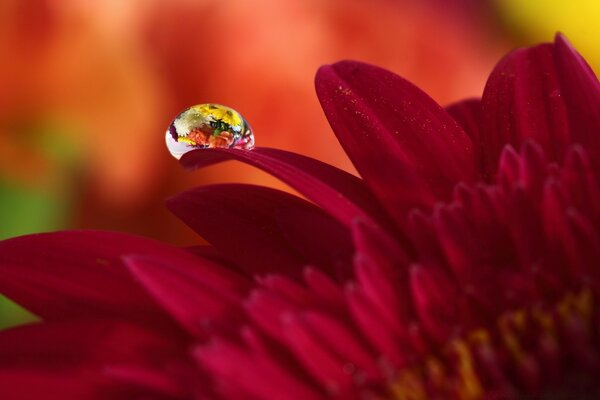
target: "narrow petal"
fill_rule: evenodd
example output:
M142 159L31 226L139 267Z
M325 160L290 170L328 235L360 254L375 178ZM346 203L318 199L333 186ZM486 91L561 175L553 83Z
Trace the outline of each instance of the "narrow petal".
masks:
M442 343L454 333L454 329L462 322L459 305L459 295L458 287L445 272L437 268L430 268L419 266L414 266L411 270L411 286L416 308L423 325L430 335L438 341Z
M298 197L284 192L264 187L248 185L231 184L229 185L215 185L193 189L169 200L168 205L169 209L222 253L251 274L260 274L276 271L280 272L297 273L308 263L334 259L338 248L323 246L323 242L335 244L345 243L340 250L351 247L348 233L334 220L317 207ZM287 225L293 219L298 226ZM298 216L302 216L302 222L297 221ZM301 241L301 245L293 241Z
M0 292L44 319L52 320L98 316L117 317L136 320L169 323L154 301L148 295L132 278L120 259L122 255L131 253L152 255L177 261L181 257L186 259L192 256L177 248L152 240L126 234L96 231L66 231L62 232L38 234L14 238L0 242Z
M336 135L360 174L396 221L404 225L407 211L414 207L431 207L436 199L447 198L456 182L461 180L472 181L475 176L475 162L471 140L451 117L425 93L407 81L392 73L376 67L356 62L344 61L319 69L316 79L316 89L323 108Z
M349 226L355 217L361 216L367 219L373 219L385 224L386 219L377 201L360 179L346 172L327 164L305 156L281 150L265 148L256 148L251 151L243 151L232 149L203 149L189 152L182 157L181 164L188 168L197 168L233 159L246 163L261 169L280 179L314 202L344 224Z
M216 339L210 343L197 349L194 354L199 363L205 368L212 372L215 376L223 379L225 387L234 386L257 399L266 399L314 400L326 398L321 394L301 376L293 374L287 366L283 366L278 363L276 358L266 354L251 353L249 350L235 344L222 340Z

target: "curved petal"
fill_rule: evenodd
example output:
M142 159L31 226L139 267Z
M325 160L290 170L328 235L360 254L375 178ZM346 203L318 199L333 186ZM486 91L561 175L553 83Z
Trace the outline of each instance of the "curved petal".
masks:
M562 91L569 114L569 122L573 141L578 142L586 148L595 162L596 166L600 166L600 83L592 70L583 58L577 52L561 33L556 35L554 46L554 58L559 75Z
M324 111L337 137L365 181L400 225L404 226L408 210L415 207L431 207L436 200L448 198L455 183L462 180L471 182L475 177L475 163L471 140L458 125L437 103L415 86L391 72L359 62L344 61L331 65L321 67L316 76L316 89Z
M567 109L561 95L559 78L554 63L552 44L543 44L535 47L515 50L500 61L488 79L482 99L482 139L485 175L493 178L502 149L507 143L518 149L526 138L534 139L538 143L543 146L549 156L555 160L562 159L562 151L570 141Z
M566 41L562 35L558 35L554 44L548 43L529 48L519 49L511 53L501 60L490 76L482 98L481 137L485 175L489 178L494 176L501 151L507 143L518 149L526 139L532 139L543 147L545 153L551 160L562 162L569 144L576 142L591 148L593 153L600 153L600 84L587 64Z
M361 216L367 219L373 219L385 225L386 219L376 200L362 181L358 178L346 172L322 162L305 156L281 150L265 148L256 148L250 151L233 149L200 149L185 154L180 161L186 168L198 168L232 159L243 162L261 169L280 179L321 207L345 225L350 226L354 217Z
M324 267L323 263L336 260L339 251L352 248L348 232L344 227L317 207L298 197L278 190L258 186L235 184L226 184L200 187L176 196L167 202L168 208L224 255L252 275L274 272L286 272L299 276L302 267L310 263L320 263ZM331 246L322 245L330 242Z
M149 239L121 233L94 231L65 231L24 236L10 239L0 242L0 292L46 320L54 320L103 316L148 322L160 325L171 326L171 322L144 289L134 281L121 260L121 256L134 253L157 257L194 268L201 268L214 279L229 279L218 277L227 272L211 270L200 264L200 258L175 247Z

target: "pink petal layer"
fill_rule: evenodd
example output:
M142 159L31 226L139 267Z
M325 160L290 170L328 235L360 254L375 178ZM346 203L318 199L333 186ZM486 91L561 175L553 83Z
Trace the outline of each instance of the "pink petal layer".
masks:
M202 149L186 153L181 159L181 164L188 168L197 168L232 159L246 163L266 171L289 185L317 204L345 225L351 225L352 219L358 216L385 222L385 218L377 202L362 181L358 178L348 173L322 162L297 154L281 150L265 148L256 148L251 151L244 151L233 149Z
M431 207L436 200L448 198L455 183L461 180L472 181L475 177L475 164L472 142L456 122L444 110L422 91L407 81L392 73L377 67L357 62L344 61L332 65L321 67L316 76L316 89L324 111L337 137L363 178L397 222L404 226L407 211L414 207Z
M193 189L169 200L168 205L170 210L221 252L251 275L278 272L292 273L299 276L302 267L309 263L325 263L329 260L335 260L339 251L349 252L351 246L348 233L341 225L318 208L302 199L284 192L264 187L248 185L231 184L210 186Z
M105 316L168 323L154 302L139 285L134 282L119 258L123 255L130 253L158 256L176 261L179 257L185 257L185 252L174 247L152 240L126 234L96 231L66 231L62 232L38 234L14 238L0 242L0 292L46 320Z

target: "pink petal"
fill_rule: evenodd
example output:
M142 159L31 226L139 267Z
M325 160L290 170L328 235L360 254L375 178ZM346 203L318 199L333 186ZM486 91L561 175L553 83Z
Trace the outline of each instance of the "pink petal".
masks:
M125 259L126 264L135 276L168 312L172 316L187 330L192 334L202 337L219 328L233 328L236 322L240 322L241 312L241 303L245 290L239 287L236 281L219 285L203 275L203 268L188 268L180 264L168 264L146 257L130 256Z
M274 271L292 273L298 273L306 263L331 260L335 259L337 248L323 245L324 242L342 246L338 249L347 252L350 247L348 234L342 226L318 208L299 197L280 191L263 187L249 185L229 184L197 188L179 195L167 201L169 209L222 253L250 274L261 274ZM290 221L298 225L289 225ZM298 221L299 215L303 221Z
M251 151L242 151L234 149L203 149L189 152L181 158L181 164L188 168L198 168L220 162L233 159L246 163L266 171L289 185L317 204L345 225L349 226L355 217L360 216L366 219L374 219L385 224L386 220L377 201L360 179L348 173L327 164L305 156L281 150L265 148L256 148Z
M120 259L123 254L134 253L162 257L176 262L178 258L192 257L180 249L152 240L126 234L96 231L65 231L62 232L38 234L14 238L0 242L0 291L7 296L42 318L51 320L105 316L169 324L156 304L132 278Z
M470 181L475 178L475 162L471 140L458 125L444 110L422 91L397 75L374 66L350 61L344 61L319 69L316 79L316 89L323 108L336 135L361 175L389 212L400 225L404 225L407 211L415 207L431 207L437 199L448 198L455 183L461 180Z

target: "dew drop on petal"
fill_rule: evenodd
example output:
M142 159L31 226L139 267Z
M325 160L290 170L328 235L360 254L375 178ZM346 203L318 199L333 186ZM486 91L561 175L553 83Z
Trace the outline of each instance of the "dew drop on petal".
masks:
M232 148L248 150L254 148L254 136L252 130L247 122L240 113L228 107L216 104L200 104L188 108L179 114L171 123L165 134L166 145L170 152L176 159L180 159L182 155L192 150L206 148Z

